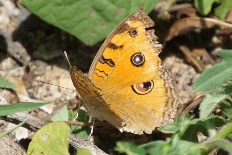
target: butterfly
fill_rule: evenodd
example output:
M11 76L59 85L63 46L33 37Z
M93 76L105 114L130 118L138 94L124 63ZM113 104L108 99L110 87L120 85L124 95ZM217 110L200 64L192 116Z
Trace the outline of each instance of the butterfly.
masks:
M161 45L157 42L157 38L154 33L154 21L141 10L130 15L117 26L107 38L96 55L93 61L89 71L88 77L84 76L82 72L78 70L75 66L71 67L70 72L71 78L74 86L79 93L83 101L83 103L88 113L101 121L105 120L120 130L137 134L141 134L146 133L151 134L155 128L168 123L173 122L177 109L178 103L176 95L173 88L172 81L169 77L169 73L162 65L161 59L158 56L161 51Z

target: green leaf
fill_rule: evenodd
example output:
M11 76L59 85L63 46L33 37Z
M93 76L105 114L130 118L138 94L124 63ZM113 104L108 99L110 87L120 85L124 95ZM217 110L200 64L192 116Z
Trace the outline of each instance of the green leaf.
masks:
M216 116L212 117L211 117L203 119L196 119L193 121L192 121L191 125L189 125L185 131L185 132L181 138L181 139L194 142L198 142L198 140L197 133L201 132L203 135L212 137L213 136L216 134L216 127L220 127L225 124L225 120L223 118Z
M63 106L54 116L52 116L51 120L54 121L68 121L68 112L67 105Z
M124 153L128 155L146 155L146 151L141 147L139 147L134 144L130 142L122 141L118 141L116 144L116 148L115 146L114 150L120 153Z
M13 84L3 79L1 75L0 76L0 88L14 89L15 87Z
M223 93L217 93L216 96L214 92L212 93L210 93L206 94L204 99L201 103L199 108L200 110L200 118L207 118L212 112L221 101L225 99L227 95Z
M164 141L156 141L146 144L140 146L142 147L146 150L147 154L152 155L183 155L201 155L205 152L201 149L200 145L195 143L183 140L178 141L177 145L173 145L169 138L168 140Z
M77 113L77 111L68 110L67 106L65 105L52 117L52 121L73 121L75 119L79 122L87 122L89 121L89 117L86 111L85 111L81 109L78 110L78 114ZM71 132L82 138L86 139L88 138L91 131L90 127L86 126L81 126L71 125ZM78 115L78 117L76 116Z
M209 150L208 152L212 151L216 149L221 148L224 150L226 150L231 153L232 151L232 143L229 141L222 139L218 139L220 140L212 141L211 141L207 143L203 144L203 146Z
M232 50L221 50L217 53L223 58L224 58L224 61L221 62L208 69L202 73L200 77L196 80L193 87L194 91L203 91L211 89L217 86L218 86L232 77Z
M221 128L214 137L211 138L202 145L204 146L210 151L214 150L218 148L221 148L228 151L228 152L232 152L232 145L231 141L229 141L225 138L230 138L230 136L232 132L232 122L228 123Z
M179 155L177 154L182 155L204 155L205 153L201 146L200 145L200 144L195 143L188 141L180 140L177 146L177 147L172 148L169 152L168 154L173 155Z
M231 132L228 136L228 138L231 142L232 140L232 134Z
M219 0L205 0L207 1L203 0L194 0L194 5L201 14L206 15L210 13L212 8L213 3L218 3Z
M178 131L178 127L177 127L176 123L174 123L170 124L164 125L158 128L158 130L164 133L168 134L172 134Z
M78 136L83 138L86 139L88 138L91 131L91 128L88 126L81 126L71 125L71 132L77 135ZM78 112L78 116L76 120L76 121L81 122L87 122L89 121L89 117L86 111L85 111L81 109L79 109ZM74 112L69 112L69 119L70 117L72 121L77 115L77 113L76 112L72 113Z
M210 12L214 12L214 14L218 17L223 20L225 20L225 18L229 11L231 10L232 6L232 1L230 0L195 0L194 3L194 5L201 14L206 15L210 13ZM216 9L212 11L213 4L215 7L214 3L215 4L219 5L215 8Z
M168 154L169 150L171 146L170 139L165 140L167 141L155 141L145 144L141 145L141 147L145 149L147 153L148 154L153 155L154 153L158 155L163 155Z
M217 140L223 139L230 135L232 132L232 122L228 123L227 124L222 127L224 128L221 128L219 132L212 138L212 141Z
M47 104L50 104L46 102L42 103L38 103L24 102L20 102L22 103L7 105L0 105L0 116L4 116L15 113L19 112L32 110L40 107Z
M146 13L150 12L158 2L158 0L149 0L145 1L137 0L121 0L117 1L111 0L96 0L92 1L84 0L64 0L66 1L56 0L49 1L43 0L22 0L24 5L30 10L37 15L42 19L70 33L75 36L87 45L91 46L102 40L107 37L112 30L126 17L133 12L137 11L141 8L145 10Z
M220 105L220 107L222 111L222 113L227 119L232 120L232 101L228 100L223 101Z
M147 153L152 155L155 154L162 154L175 155L179 154L192 155L199 154L197 155L207 154L209 148L206 146L199 144L198 143L198 139L197 135L199 132L204 134L206 136L213 137L216 133L216 128L221 126L225 124L225 120L219 117L213 117L205 119L198 119L190 120L187 116L183 116L173 123L178 127L178 131L170 138L165 141L156 141L141 145L141 147L145 149Z
M222 49L217 52L226 62L226 63L231 64L232 64L231 58L232 56L232 50L228 49Z
M77 151L76 155L92 155L91 151L87 150L89 149L83 148L79 148Z
M177 155L181 154L188 155L206 155L211 151L216 148L221 148L225 149L229 151L231 150L231 144L227 143L223 146L215 141L221 141L228 136L231 132L232 126L232 122L225 125L225 121L223 118L216 116L204 119L192 119L192 116L184 115L175 120L173 124L173 128L174 130L178 129L171 138L169 138L164 141L158 140L160 141L155 141L145 144L137 146L132 144L132 148L143 148L146 154L153 155L160 154ZM120 146L122 153L128 154L132 152L138 152L132 150L128 144L120 144L123 146ZM204 135L210 137L203 143L198 143L198 133L202 133ZM221 128L219 132L218 131L219 126ZM172 128L168 128L168 130Z
M68 148L69 150L69 142L68 140L70 132L70 128L69 127L66 123L62 122L52 122L54 123L50 123L43 127L35 133L33 137L31 143L30 141L29 147L27 151L27 155L41 154L48 155L55 155L60 154L65 155L69 155Z
M184 131L188 128L189 125L196 124L197 120L193 120L193 116L191 115L187 115L185 114L180 117L176 117L174 122L173 123L162 126L159 128L157 129L160 131L167 134L172 134L178 132L179 132L179 135L182 135Z
M204 100L201 102L200 107L200 118L205 118L209 116L216 107L217 106L219 105L221 101L225 100L232 92L232 80L230 80L226 82L226 83L219 87L217 87L210 91L206 94Z
M221 0L219 1L221 5L216 8L215 9L215 15L220 18L220 19L225 20L226 16L227 16L228 12L232 10L232 1L230 0Z

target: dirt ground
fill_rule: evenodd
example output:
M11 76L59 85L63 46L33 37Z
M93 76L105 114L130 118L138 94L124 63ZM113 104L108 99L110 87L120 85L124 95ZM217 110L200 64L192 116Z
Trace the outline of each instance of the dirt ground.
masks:
M0 73L4 79L16 85L15 91L3 89L0 89L0 97L3 98L10 104L21 102L26 102L49 101L53 103L42 108L29 112L30 115L37 118L43 122L50 121L51 116L55 114L63 105L68 105L69 108L76 108L80 103L80 99L78 99L69 74L69 66L64 56L63 51L67 51L70 61L74 65L85 73L87 73L91 63L102 42L90 47L86 46L74 37L63 31L41 20L18 3L8 0L0 0ZM158 23L156 32L164 48L160 56L162 58L164 66L170 71L177 94L181 101L181 105L179 111L193 112L196 108L199 102L192 102L201 96L201 94L195 94L191 88L195 80L204 69L211 66L220 60L214 51L220 47L224 47L231 48L231 37L231 33L217 34L214 28L200 28L174 38L174 35L169 41L166 36L169 28L163 28L162 23ZM93 135L95 144L106 152L110 153L117 140L126 139L132 140L140 144L161 136L158 133L151 136L146 135L142 138L129 134L124 133L119 136L120 132L115 129L101 128L95 128ZM24 127L11 133L9 142L4 145L0 142L0 148L10 146L11 141L20 145L24 149L26 149L29 141L34 132ZM7 118L0 119L0 130L7 130L13 126ZM150 15L156 20L158 18L153 11ZM192 8L188 10L188 15L193 13L196 17ZM184 12L184 10L175 12L175 16ZM203 38L207 34L213 34L207 38Z

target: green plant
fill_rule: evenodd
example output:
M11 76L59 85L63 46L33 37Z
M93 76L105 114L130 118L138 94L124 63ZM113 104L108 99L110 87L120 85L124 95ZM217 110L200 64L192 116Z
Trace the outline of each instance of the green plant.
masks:
M10 104L4 102L3 100L4 100L3 95L1 100L0 100L3 104L3 102L5 103L2 105L0 105L0 117L3 116L5 116L16 113L26 111L35 109L47 104L46 102L42 103L22 102L14 104ZM16 87L13 84L3 79L1 75L0 77L0 88L10 89L14 89ZM25 120L13 128L2 133L0 133L0 138L10 133L16 129L24 124L26 120Z
M165 142L160 140L141 145L136 145L130 142L122 141L117 142L115 150L121 153L125 153L128 155L142 155L151 154L149 155L162 154L175 155L179 154L190 155L205 155L215 149L222 148L232 153L232 144L227 137L231 134L232 128L232 122L228 123L222 118L217 116L204 119L193 119L186 116L179 118L172 124L161 127L159 130L166 133L173 133L172 137L167 139ZM203 135L209 137L202 143L197 143L197 134L202 133ZM218 132L217 127L222 127Z
M48 1L34 0L22 0L24 5L31 11L37 15L42 19L68 32L73 35L79 39L85 44L90 46L93 45L107 37L116 25L120 22L127 16L133 12L137 11L139 8L143 8L146 13L150 12L154 7L157 4L158 0L149 0L145 1L135 0L126 0L122 1L106 0L96 0L92 1L80 0L67 0L63 1L57 0Z
M88 122L89 120L89 118L87 112L81 109L77 110L74 111L67 108L67 106L63 106L51 119L53 120L51 121L75 121L73 120L80 122ZM81 137L85 139L87 139L89 137L90 131L90 127L86 126L82 126L72 125L70 127L72 133L76 134L76 135Z
M28 155L37 154L43 154L56 155L57 153L66 155L70 154L68 152L69 144L68 137L69 139L70 130L69 126L66 123L62 122L52 122L54 123L50 123L44 126L34 134L33 138L29 145L27 152Z
M35 109L47 104L49 103L45 102L41 103L23 102L19 102L21 103L13 104L7 104L5 103L4 105L0 105L0 116L7 116L7 115L19 112L21 112ZM11 83L5 80L0 76L0 88L13 89L16 87ZM4 97L3 95L2 97Z
M209 116L209 115L215 108L217 106L221 103L222 105L225 102L221 102L228 98L229 99L232 92L232 78L231 80L232 74L232 50L221 50L217 53L225 60L221 62L206 70L195 82L193 87L195 91L207 91L207 92L204 99L200 105L200 118L205 118ZM231 100L228 100L228 103L231 103Z
M8 130L2 133L0 133L0 138L1 138L12 132L18 128L19 127L23 125L26 121L26 119L11 129Z
M167 139L166 141L156 141L141 145L136 145L130 142L120 141L116 144L115 150L121 153L124 153L128 155L163 154L175 155L179 154L192 155L205 155L216 149L221 148L228 151L228 152L232 152L232 142L231 144L232 136L232 101L231 97L232 91L232 79L231 81L232 73L231 69L232 67L232 50L220 50L218 53L224 60L211 68L207 69L196 81L194 84L194 91L200 91L207 90L205 97L203 101L200 106L200 119L195 119L191 116L183 116L177 119L174 123L160 127L159 130L164 133L172 134L172 137ZM216 106L220 106L222 113L220 116L213 116L212 113ZM199 143L198 140L198 134L200 133L206 137L207 137L203 142Z
M231 10L232 6L232 1L230 0L195 0L194 3L194 5L199 12L203 15L207 15L211 12L213 12L213 14L220 18L220 19L225 20L225 18L229 11ZM217 6L216 8L215 6L213 10L213 7L215 3Z
M3 79L1 75L0 76L0 88L14 89L15 87L13 84Z

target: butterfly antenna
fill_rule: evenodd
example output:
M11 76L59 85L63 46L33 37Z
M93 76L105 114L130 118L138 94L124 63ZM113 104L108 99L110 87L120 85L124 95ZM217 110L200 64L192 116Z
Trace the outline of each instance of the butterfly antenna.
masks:
M55 86L59 88L70 90L76 92L76 90L74 89L68 88L54 84L43 81L39 80L36 80L36 81L46 84Z
M64 53L64 54L70 66L71 68L72 66L70 62L67 54L65 50Z

